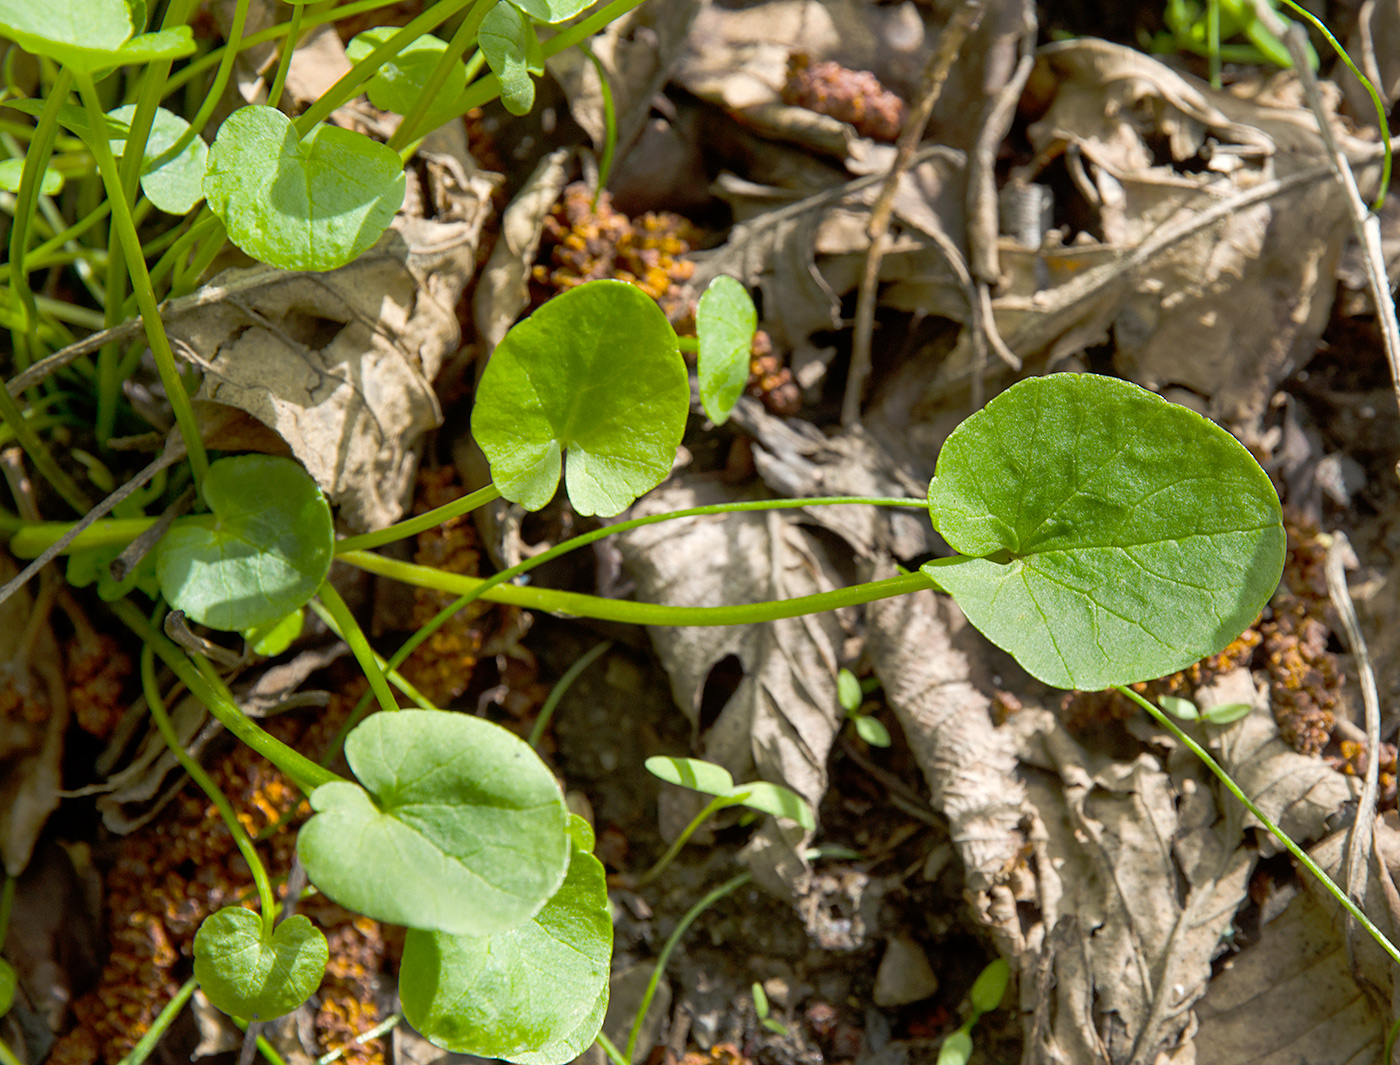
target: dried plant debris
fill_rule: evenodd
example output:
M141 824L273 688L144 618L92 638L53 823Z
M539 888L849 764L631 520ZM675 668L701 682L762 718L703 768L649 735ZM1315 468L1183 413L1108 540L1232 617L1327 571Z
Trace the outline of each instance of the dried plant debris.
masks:
M697 234L686 220L675 214L649 212L634 220L614 210L607 191L596 193L584 182L574 182L565 189L562 197L545 218L537 262L532 271L534 303L592 280L610 278L633 283L658 302L674 324L694 313L682 286L694 270L688 256Z
M816 111L852 125L860 135L882 141L892 142L898 138L904 120L905 106L901 98L884 87L873 73L849 69L834 61L814 62L809 55L799 52L789 57L787 79L782 91L783 103Z
M115 1064L133 1047L188 974L194 936L204 918L219 908L254 899L251 877L217 811L204 795L189 784L158 819L120 840L115 860L104 876L106 916L112 950L96 989L72 1004L77 1025L60 1037L54 1052L65 1065ZM326 929L333 949L327 978L307 1009L318 1041L315 1055L346 1046L345 1057L356 1065L383 1065L383 1047L377 1042L349 1046L351 1039L380 1020L378 975L387 954L377 923L349 914L320 898L308 901L301 909ZM250 748L239 745L210 769L211 775L233 804L241 824L255 838L266 835L265 853L274 869L288 869L293 859L296 827L310 812L299 790ZM309 726L290 714L269 719L265 725L277 737L309 751L321 750L347 715L360 691L354 687L333 697L330 706Z

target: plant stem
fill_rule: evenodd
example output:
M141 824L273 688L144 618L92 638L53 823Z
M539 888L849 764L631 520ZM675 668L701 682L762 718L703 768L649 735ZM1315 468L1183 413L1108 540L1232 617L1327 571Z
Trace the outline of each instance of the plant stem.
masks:
M710 817L722 809L742 803L743 797L728 795L721 795L713 798L691 821L654 865L640 876L636 882L638 888L653 880L665 870L678 854L695 831Z
M190 464L197 484L202 484L208 462L190 401L181 378L165 331L132 216L122 192L122 183L108 140L96 135L91 146L113 211L112 222L127 263L128 274L143 318L143 324L159 374L187 450ZM104 118L92 76L85 72L75 72L74 77L87 110L89 123L94 130L102 130Z
M646 990L641 1000L623 1055L624 1060L630 1063L645 1019L656 990L672 952L692 923L711 905L750 881L752 876L748 873L742 873L709 892L687 911L666 941L658 957Z
M1362 910L1307 853L1262 812L1209 753L1177 725L1165 712L1127 686L1116 686L1115 690L1139 705L1198 758L1268 831L1282 842L1288 851L1311 873L1348 913L1359 922L1394 963L1400 966L1400 952Z
M23 1065L3 1038L0 1038L0 1065Z
M122 600L110 604L111 611L145 643L149 644L196 698L237 738L273 763L308 795L322 784L344 780L340 776L320 766L266 732L244 714L235 703L209 682L184 652L169 640L131 603Z
M102 519L83 530L65 550L65 554L96 547L125 546L154 524L155 518ZM34 558L60 539L73 527L73 522L42 522L24 524L14 531L10 544L11 552L18 558Z
M15 876L5 875L3 888L0 888L0 946L4 943L7 935L16 887L16 880Z
M398 54L405 46L465 8L476 0L439 0L360 60L328 89L311 107L294 121L294 126L299 137L303 137L319 122L344 103L358 94L360 86L374 76L380 66Z
M432 705L422 693L398 672L386 669L387 661L371 647L370 651L376 664L383 672L389 683L400 690L420 709L437 711L439 708ZM332 613L319 600L313 599L308 605L337 637L344 640L345 636Z
M264 942L270 941L276 910L276 903L268 875L252 842L228 799L199 763L185 750L166 711L155 673L153 647L148 643L142 649L140 667L143 689L150 713L165 743L180 764L215 806L249 868L259 896Z
M612 646L612 640L603 640L579 657L559 679L553 687L541 708L529 734L527 741L530 746L537 749L542 738L562 697L582 673L600 656Z
M9 266L11 289L19 301L22 317L22 327L13 332L15 365L23 370L30 362L28 330L32 327L36 313L25 264L27 252L29 226L34 216L44 171L51 154L58 129L58 116L73 84L73 74L65 67L60 69L36 124L29 149L25 157L9 242Z
M382 530L342 539L335 544L336 555L349 551L369 550L428 530L500 498L500 491L493 483L483 488L413 518L398 522Z
M197 986L197 981L191 976L181 987L173 998L159 1013L149 1028L126 1056L120 1061L119 1065L141 1065L154 1050L157 1044L188 1002Z
M925 589L938 590L938 585L920 571L829 592L781 600L727 606L691 607L616 600L590 595L494 582L483 588L491 580L444 573L430 567L395 561L367 552L348 552L338 558L366 571L414 585L567 616L646 625L701 626L746 624L783 619L875 601Z
M453 35L426 82L411 112L403 116L401 123L387 142L387 146L398 153L420 133L418 128L435 103L445 81L460 58L477 39L478 31L486 14L494 5L495 0L473 0L473 5ZM422 130L421 134L425 135L430 130Z
M317 596L331 614L369 682L370 687L383 711L397 711L399 707L371 648L353 614L328 579L318 589Z
M274 108L278 107L288 73L292 57L298 43L304 11L304 4L294 4L286 37L280 49L278 65L272 86L269 91L267 104Z

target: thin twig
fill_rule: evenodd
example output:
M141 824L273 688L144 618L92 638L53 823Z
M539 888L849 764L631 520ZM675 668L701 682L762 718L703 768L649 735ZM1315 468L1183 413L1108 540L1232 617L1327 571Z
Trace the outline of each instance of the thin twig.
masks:
M1344 532L1337 530L1332 533L1325 560L1325 572L1331 601L1337 613L1346 642L1353 655L1362 688L1366 741L1366 766L1354 820L1349 830L1342 880L1347 894L1359 905L1363 905L1369 878L1369 860L1373 847L1373 830L1378 793L1380 742L1380 711L1377 686L1366 643L1362 634L1344 571L1344 556L1350 553L1349 544ZM1353 941L1356 931L1355 919L1347 915L1347 947L1353 973L1357 971Z
M140 488L160 471L183 458L185 453L183 443L177 443L176 437L165 451L134 477L97 504L57 540L34 559L15 577L0 588L0 603L4 602L52 560L57 557L85 530Z
M1334 170L1343 188L1350 208L1349 214L1355 237L1360 244L1390 370L1397 406L1400 407L1400 323L1386 272L1378 218L1369 209L1362 198L1349 161L1335 138L1306 49L1306 39L1300 26L1286 23L1264 0L1255 0L1255 14L1268 29L1285 42ZM1400 461L1395 471L1400 478Z
M871 365L871 344L876 290L881 263L886 249L894 199L902 176L909 168L952 67L968 37L975 31L985 12L987 0L964 0L944 28L924 70L920 98L916 107L908 116L898 142L896 154L867 224L867 233L871 239L857 300L851 363L842 408L842 425L851 426L859 422L860 406Z

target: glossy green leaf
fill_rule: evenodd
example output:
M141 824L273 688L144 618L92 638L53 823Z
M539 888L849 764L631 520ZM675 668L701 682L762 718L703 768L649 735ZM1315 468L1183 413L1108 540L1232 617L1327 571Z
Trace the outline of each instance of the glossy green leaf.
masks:
M193 54L196 50L192 28L188 26L178 26L154 32L142 34L131 39L95 66L102 68L130 65L183 58Z
M10 1009L13 1003L17 987L17 973L13 966L4 959L0 957L0 1017L4 1016Z
M24 158L0 160L0 190L11 193L18 193L21 183L24 166ZM61 192L64 184L64 176L59 172L46 166L40 181L40 190L43 195L53 196Z
M376 107L402 115L410 113L416 105L447 46L446 42L430 34L424 34L411 42L395 56L381 65L365 87L367 95ZM459 60L455 60L425 119L424 128L431 129L442 124L455 115L452 105L466 86L466 66ZM347 46L347 56L353 63L362 60L374 49L399 32L401 27L374 27L355 36Z
M966 1065L972 1055L973 1045L970 1034L962 1029L958 1029L948 1035L940 1047L939 1052L935 1065Z
M312 882L335 902L368 916L414 928L465 935L485 935L511 928L536 914L562 882L569 860L568 814L554 776L527 744L503 728L466 714L417 710L375 714L352 731L345 744L346 759L362 786L341 781L320 786L311 797L314 815L298 836L298 850Z
M85 587L96 582L98 597L105 602L114 602L137 589L153 599L161 593L156 564L157 552L147 553L138 565L120 582L113 580L109 566L124 550L119 547L103 547L75 551L69 555L65 573L66 581L74 587Z
M622 281L600 280L581 285L555 297L513 327L492 354L478 388L471 431L489 461L494 481L505 497L534 511L546 505L558 486L565 451L569 452L565 480L571 504L582 515L614 515L668 476L685 424L689 402L688 378L672 329L658 306L638 288Z
M734 787L733 777L723 767L704 760L666 756L654 756L646 759L644 765L649 772L666 782L716 796L730 795Z
M647 770L664 781L718 797L731 798L734 804L741 804L760 812L790 818L810 830L816 826L810 806L799 795L784 786L763 781L735 784L730 774L721 766L699 759L664 756L652 756L644 763Z
M301 635L304 625L304 610L298 609L277 620L245 630L242 634L253 653L265 657L273 657L282 653Z
M548 24L565 21L586 10L594 4L597 0L509 0L510 3L537 21Z
M1168 713L1181 720L1194 721L1199 719L1201 715L1199 709L1193 701L1185 698L1173 696L1161 696L1158 701L1160 707Z
M859 709L863 699L863 695L859 681L850 670L842 668L838 670L837 682L838 700L843 709L849 712L853 712Z
M599 860L575 845L564 883L533 918L496 934L477 936L410 930L405 940L399 988L405 1019L435 1044L453 1051L533 1065L560 1065L577 1057L594 1042L606 1011L612 937L605 873Z
M165 600L195 621L219 630L239 631L277 620L308 603L328 573L333 554L333 525L329 507L317 485L301 466L290 459L258 454L223 458L210 466L203 485L203 496L213 514L184 519L170 529L160 543L157 571Z
M1220 725L1232 723L1249 715L1253 708L1249 703L1237 702L1213 705L1200 713L1201 720L1211 724Z
M528 69L528 52L534 32L530 21L519 9L508 3L498 3L487 13L480 26L478 44L490 67L500 81L500 99L507 111L516 116L528 114L533 106L535 94L534 82Z
M144 193L158 209L174 215L187 215L203 198L203 182L208 152L206 143L197 135L176 155L157 167L152 165L190 126L186 120L163 108L158 107L144 153L140 184ZM135 116L135 105L125 105L109 113L109 118L127 127ZM123 154L126 138L111 141L112 150L117 157Z
M934 525L960 556L926 563L922 571L952 594L973 624L1037 678L1055 687L1094 690L1168 675L1221 650L1255 618L1278 584L1285 556L1280 504L1266 473L1236 439L1199 415L1124 381L1087 374L1058 374L1019 382L962 423L944 443L928 493Z
M756 781L735 786L732 793L743 805L760 812L793 820L809 831L815 830L815 818L807 802L790 789L774 783L763 781Z
M86 70L120 47L137 31L125 0L0 0L0 34L13 40L30 53L50 57Z
M344 265L375 243L391 222L404 196L405 179L398 155L388 147L358 133L321 124L300 141L290 120L274 107L248 106L235 111L222 125L209 152L203 187L211 209L223 222L234 245L266 264L292 270L329 270Z
M988 964L978 976L969 994L969 999L974 1009L980 1013L986 1013L996 1009L1000 1006L1008 985L1010 976L1009 964L1003 959L999 958Z
M857 734L870 746L881 748L891 747L892 739L884 724L877 719L868 715L859 715L854 717L853 722Z
M270 1020L295 1010L318 988L328 960L327 938L305 916L295 915L276 925L269 943L262 939L262 919L252 911L237 905L218 910L203 921L194 939L194 974L210 1003L228 1015L247 1020Z
M745 287L732 277L720 275L711 282L699 301L696 314L698 345L698 372L701 402L707 416L717 425L727 421L748 380L751 360L752 344L757 324L756 309Z

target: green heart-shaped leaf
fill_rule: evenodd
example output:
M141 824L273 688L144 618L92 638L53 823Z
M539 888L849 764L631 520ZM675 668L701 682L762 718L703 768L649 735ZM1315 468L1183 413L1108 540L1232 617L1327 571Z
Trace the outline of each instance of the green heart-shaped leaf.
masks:
M469 715L447 712L402 710L372 716L350 733L345 746L346 759L363 787L341 781L320 786L311 797L314 815L299 834L298 849L313 884L341 905L375 918L415 928L471 935L489 934L513 927L537 913L559 886L569 862L567 812L553 775L527 744L503 728Z
M190 125L186 120L163 108L158 107L144 153L140 181L142 190L157 208L170 214L185 215L204 198L203 183L208 152L206 143L196 134L177 155L157 166L152 164L183 135ZM128 127L135 114L135 105L126 105L110 112L108 117ZM123 138L111 142L112 151L120 157L127 141Z
M212 514L182 520L167 532L160 545L157 572L165 600L195 621L219 630L238 631L275 621L307 604L327 575L333 554L333 525L329 507L313 479L291 459L265 455L243 455L219 460L210 466L201 490Z
M748 380L753 339L757 325L756 309L746 289L734 278L720 274L708 285L697 306L698 368L701 402L707 416L718 426L727 421Z
M326 937L305 917L297 914L276 925L269 943L262 939L262 918L244 907L231 906L221 909L204 920L194 940L194 974L210 1003L231 1016L248 1020L269 1020L293 1011L311 995L320 984L329 957Z
M485 16L479 29L478 44L491 69L497 76L501 87L500 98L507 111L517 116L528 114L533 106L536 88L527 65L530 42L534 35L532 24L517 8L507 3L498 3Z
M612 937L605 873L599 860L575 846L564 883L532 920L493 935L463 937L410 929L405 941L399 988L405 1018L433 1043L449 1050L533 1065L560 1065L577 1057L594 1042L606 1011Z
M24 167L24 158L0 160L0 190L18 194ZM40 179L40 190L43 195L52 196L57 195L64 187L64 176L58 171L46 167Z
M383 110L405 115L413 110L447 46L445 42L429 33L414 40L378 68L374 76L366 83L365 90L372 103ZM447 77L425 117L423 128L432 129L454 116L453 104L466 85L466 66L459 60L454 60ZM351 62L360 62L374 49L400 31L401 27L373 27L356 35L347 46L346 53Z
M961 424L944 444L928 494L935 527L962 556L928 562L922 571L953 595L972 623L1040 680L1055 687L1094 690L1168 675L1221 650L1254 620L1277 586L1283 566L1285 540L1278 499L1268 477L1238 440L1201 416L1124 381L1087 374L1059 374L1018 382Z
M90 64L119 48L135 31L131 13L124 0L0 0L0 31L32 54L48 56L60 62L73 64L80 69L90 69Z
M668 475L683 431L689 403L688 377L672 329L656 303L634 286L620 281L602 280L585 283L554 298L511 329L491 356L480 383L472 416L472 432L489 461L495 483L505 497L534 511L547 504L559 483L562 452L569 452L565 478L570 501L580 514L615 515Z
M593 5L597 0L509 0L513 5L537 21L548 24L558 23L574 17Z
M260 105L241 108L224 121L209 152L203 187L211 210L222 220L234 245L264 263L290 270L330 270L346 264L375 243L389 225L403 200L405 181L399 156L386 146L355 132L320 124L300 141L290 120L275 108Z

